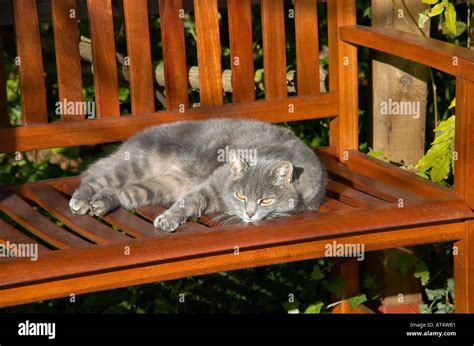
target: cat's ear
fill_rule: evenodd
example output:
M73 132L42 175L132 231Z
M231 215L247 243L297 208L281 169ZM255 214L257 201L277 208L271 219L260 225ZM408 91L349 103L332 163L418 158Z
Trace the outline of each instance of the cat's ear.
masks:
M229 159L231 171L234 176L240 175L242 173L248 168L248 165L244 159L239 155L230 155Z
M272 180L273 184L277 186L286 186L291 182L293 174L293 165L291 162L287 161L283 161L278 163L273 167L273 168L271 172Z

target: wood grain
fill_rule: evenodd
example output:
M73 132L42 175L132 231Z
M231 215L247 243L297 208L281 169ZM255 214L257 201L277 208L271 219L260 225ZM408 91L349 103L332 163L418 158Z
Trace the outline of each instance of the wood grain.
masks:
M454 162L454 188L457 195L466 200L469 205L474 209L474 140L473 136L474 120L474 83L458 78L456 81L456 113L455 136L455 154L457 158Z
M120 113L118 95L118 83L114 31L111 0L88 0L88 9L94 73L95 100L96 104L96 118L119 117Z
M265 96L266 100L278 99L287 97L286 74L286 49L285 34L284 11L283 0L262 0L261 5L262 27L263 52L264 56L264 74Z
M79 48L79 39L76 15L76 0L53 0L51 1L54 36L56 61L58 78L59 100L65 106L67 102L83 102L82 85L82 75ZM61 114L61 121L71 121L84 120L86 114L82 113L76 113L70 114L66 107L62 107L63 111ZM74 16L70 15L73 10Z
M182 105L187 109L189 105L188 94L188 78L187 71L183 22L179 15L182 5L182 0L175 1L159 0L161 28L164 67L167 110L176 110Z
M231 57L232 83L232 92L233 102L249 102L255 100L254 66L253 49L252 23L251 12L251 4L250 0L228 0L228 7L229 33Z
M419 63L467 80L474 81L474 57L471 50L447 42L425 37L421 37L415 34L403 32L397 30L356 25L349 25L347 22L347 26L340 27L340 39L347 42L378 50L384 52Z
M65 249L75 247L91 246L92 244L59 227L47 218L35 210L27 203L17 195L3 192L0 192L0 210L7 214L16 222L24 227L47 243L59 249Z
M223 96L221 62L221 53L219 29L217 4L217 0L194 0L196 28L199 73L200 91L200 104L203 106L214 106L223 104Z
M9 127L10 123L8 110L7 93L6 86L5 63L3 54L0 54L0 127ZM3 52L3 43L2 34L0 30L0 52Z
M317 0L295 0L294 5L296 44L297 87L298 95L312 94L316 94L320 92L319 75L319 46L317 4Z
M155 111L154 98L154 92L152 76L152 69L149 26L148 15L147 0L124 0L123 4L124 6L125 27L127 46L127 55L129 59L129 71L131 98L132 115L139 115Z
M310 96L301 96L280 100L250 102L252 103L227 104L223 106L209 107L195 107L181 114L178 110L170 111L163 111L138 117L128 116L122 116L117 118L95 119L81 122L53 123L41 126L32 125L27 127L23 126L12 128L0 128L0 152L14 152L18 150L31 150L45 148L94 144L118 141L126 139L138 131L150 126L182 120L201 120L218 117L235 118L247 118L273 122L295 121L333 116L338 113L337 100L337 95L332 93ZM294 113L288 113L290 103L294 108Z
M68 200L55 190L46 186L34 186L26 190L26 197L34 201L56 218L61 221L77 233L90 240L99 244L121 241L127 241L133 239L120 233L105 225L88 215L73 215L69 209Z
M35 0L12 1L13 7L17 52L19 59L20 91L21 96L22 118L23 125L47 123L46 94L41 47L38 18L36 4Z

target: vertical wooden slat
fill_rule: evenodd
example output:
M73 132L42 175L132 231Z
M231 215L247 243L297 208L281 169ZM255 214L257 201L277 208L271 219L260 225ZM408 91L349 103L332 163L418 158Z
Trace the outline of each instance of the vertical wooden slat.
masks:
M456 313L474 313L474 296L472 293L472 287L474 287L474 254L473 250L474 246L474 221L466 221L464 224L465 230L463 239L460 240L454 243L453 251L454 265L454 283L455 297L454 301Z
M167 110L173 110L178 109L182 104L186 109L189 105L188 94L188 79L187 72L183 21L180 17L180 11L182 11L182 0L171 1L167 0L159 0L159 7L161 26L162 45L164 66L166 96Z
M339 66L337 57L338 53L337 42L337 30L338 32L337 24L336 7L335 9L336 4L334 1L327 4L328 20L328 48L329 46L328 55L329 64L328 68L329 72L328 76L329 82L329 92L337 92ZM329 129L329 142L331 146L337 147L339 143L339 118L336 117L330 120Z
M287 97L286 72L286 49L285 34L284 11L283 0L262 0L261 4L262 28L262 33L264 57L264 74L265 96L267 100L283 98Z
M129 60L129 68L131 96L132 115L141 114L154 112L154 93L152 75L152 69L149 28L147 0L124 0L124 11L127 46L127 52Z
M19 0L17 1L12 1L14 18L17 50L17 54L20 59L19 71L22 109L22 120L24 125L43 123L47 123L46 91L43 70L43 66L37 9L35 0Z
M97 118L116 117L120 116L119 102L118 97L118 87L116 57L111 0L88 0L88 9L93 61L96 110Z
M318 31L317 4L317 0L295 0L294 4L295 16L296 51L297 79L297 89L298 95L312 94L316 94L320 92L319 73L319 54Z
M2 35L0 31L0 127L8 127L10 124L9 119L8 108L8 104L6 88L5 64L3 54L3 50Z
M218 20L218 13L217 0L194 0L195 17L196 25L199 74L200 92L200 102L202 106L215 106L223 104L223 94L221 68L221 55L220 40Z
M65 105L69 102L83 102L82 85L82 77L80 57L79 53L77 21L75 16L76 10L76 0L52 0L51 4L54 34L59 93L59 101ZM61 120L67 121L84 120L85 114L70 114L66 111L68 107L63 107L63 111L61 115Z
M473 135L474 125L474 83L458 78L456 82L456 113L455 136L455 152L457 156L454 161L455 166L454 173L454 185L455 193L462 198L474 209L474 139Z
M229 35L230 39L231 62L232 76L233 102L249 102L255 100L254 79L253 48L251 9L251 4L250 0L228 0Z
M353 149L358 150L358 95L357 62L357 48L335 37L338 27L344 25L356 25L356 13L355 0L347 0L343 2L335 0L328 0L328 18L330 43L329 50L330 62L330 87L331 91L337 91L339 96L339 113L337 123L331 122L332 129L331 134L337 138L338 155L342 160L346 159L347 150ZM337 128L333 128L336 124Z

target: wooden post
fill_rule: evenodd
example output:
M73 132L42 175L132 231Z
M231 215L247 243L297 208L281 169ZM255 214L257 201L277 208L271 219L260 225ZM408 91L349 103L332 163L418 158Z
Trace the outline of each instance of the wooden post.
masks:
M467 221L465 224L465 234L463 239L455 243L453 248L454 260L454 276L455 304L455 313L474 313L474 295L472 290L474 286L474 221Z
M357 48L339 39L338 27L344 25L352 25L356 24L356 11L355 0L340 1L332 0L328 0L328 21L329 59L332 63L329 64L329 87L330 91L336 91L339 95L339 116L331 121L330 132L330 145L337 145L339 158L342 160L347 160L347 150L352 149L358 149L358 90L357 67Z

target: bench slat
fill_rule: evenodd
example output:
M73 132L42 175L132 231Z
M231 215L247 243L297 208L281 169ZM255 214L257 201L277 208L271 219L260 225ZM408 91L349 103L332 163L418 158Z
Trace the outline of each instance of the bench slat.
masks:
M150 223L145 221L122 208L119 208L101 217L102 219L124 231L128 234L134 237L155 236L158 234L157 229ZM73 181L69 182L63 182L53 183L54 188L69 196L71 196L79 186L79 181Z
M282 98L287 97L286 60L285 26L284 17L284 11L283 0L262 0L261 4L262 22L262 33L264 61L264 74L265 96L267 100Z
M59 249L88 246L92 244L55 225L54 223L38 212L36 211L27 203L17 195L4 192L0 192L0 209L19 224L40 238L47 243Z
M223 104L223 94L221 64L221 54L218 15L217 4L217 0L194 0L196 28L199 75L200 91L200 102L202 106L214 106Z
M0 127L9 127L10 125L8 110L7 93L6 86L5 63L3 53L0 56ZM3 52L3 48L2 35L0 31L0 52Z
M327 189L332 192L338 195L341 202L357 207L375 206L387 203L387 202L383 200L364 193L349 187L336 181L329 179Z
M115 270L125 267L143 265L147 263L169 263L179 259L203 258L215 271L219 271L220 262L214 262L212 256L226 253L234 255L235 246L239 247L240 254L255 248L273 247L278 244L289 246L293 244L331 237L355 234L402 226L415 226L449 220L459 220L472 216L472 212L463 200L428 202L404 208L395 208L389 204L378 207L338 211L330 213L316 213L312 212L302 213L291 217L271 220L256 224L239 224L210 228L206 231L197 233L185 232L174 234L170 237L153 239L137 239L130 243L132 256L123 256L119 251L124 244L106 245L99 245L77 251L77 249L57 251L39 259L35 266L35 271L31 272L29 263L20 262L16 263L17 272L13 275L0 263L0 282L2 286L25 282L30 282L47 278L63 277L71 274L89 273L100 270ZM249 266L254 266L260 258L250 259ZM371 237L378 237L375 232Z
M147 0L124 0L124 8L125 26L127 45L127 52L129 60L129 72L131 95L131 100L132 114L135 115L154 112L155 108L154 103L154 93L152 75L152 69L149 28Z
M187 109L189 105L188 94L188 77L187 72L183 21L180 17L180 12L182 9L182 0L171 1L167 0L159 0L163 57L165 80L167 110L176 110L182 105Z
M13 8L17 50L17 54L20 59L19 64L22 115L23 125L47 123L46 92L43 70L43 66L37 9L35 0L24 0L22 1L12 1Z
M153 222L157 216L166 210L166 208L159 206L143 206L145 207L137 208L137 212L144 217ZM193 232L202 231L207 229L207 227L193 221L189 221L177 228L176 232L189 232L189 231Z
M297 91L299 95L310 94L316 94L320 92L319 73L319 55L317 5L317 0L295 0L294 5L296 44L296 60L297 74Z
M228 0L228 7L229 35L230 42L231 62L232 76L233 102L249 102L255 100L254 66L253 53L252 21L251 16L251 4L250 0Z
M116 54L111 0L88 0L88 9L92 50L96 111L97 118L116 117L120 116L119 102L118 97L118 88Z
M58 78L59 100L65 106L66 102L83 102L82 85L82 75L78 41L78 33L77 20L75 16L71 17L71 12L76 13L76 0L52 0L51 4L52 8L52 14L56 55L56 61ZM84 120L85 116L84 112L76 114L70 114L64 111L68 107L64 107L61 116L61 121L71 121Z
M26 197L31 199L40 205L43 209L47 210L50 214L65 224L76 232L88 239L99 244L108 243L116 241L124 241L131 240L131 238L101 223L89 215L76 215L72 214L69 208L67 199L63 197L60 193L48 186L32 186L27 188L25 193Z
M32 239L27 236L9 224L4 221L5 220L0 219L0 243L4 244L8 241L13 244L36 244L38 247L38 255L40 256L50 251L48 248Z

